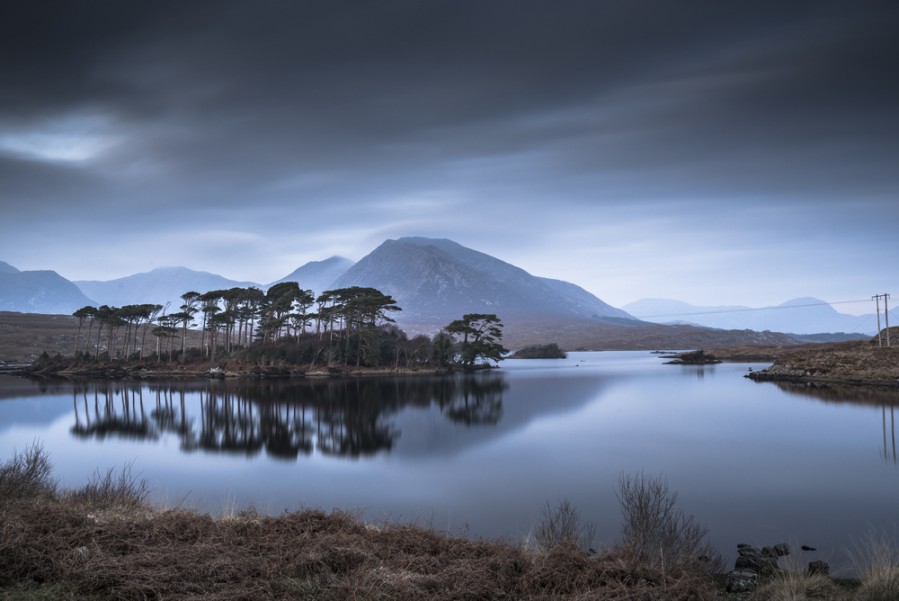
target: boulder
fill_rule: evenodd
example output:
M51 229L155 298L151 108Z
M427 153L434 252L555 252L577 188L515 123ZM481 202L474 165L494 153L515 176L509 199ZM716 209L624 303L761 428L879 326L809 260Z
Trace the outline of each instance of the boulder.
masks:
M777 556L781 557L790 555L791 551L789 544L785 543L780 543L775 545L774 545L773 549Z
M730 593L745 593L752 592L756 589L758 582L758 576L755 572L734 570L728 573L726 581L726 591Z
M734 570L741 572L752 572L762 577L769 577L774 575L778 569L777 561L773 551L769 551L770 555L767 555L762 551L750 546L738 547L738 556L735 563Z
M828 563L824 561L820 560L811 561L808 565L808 574L811 575L820 574L825 576L829 576L829 571L830 567Z

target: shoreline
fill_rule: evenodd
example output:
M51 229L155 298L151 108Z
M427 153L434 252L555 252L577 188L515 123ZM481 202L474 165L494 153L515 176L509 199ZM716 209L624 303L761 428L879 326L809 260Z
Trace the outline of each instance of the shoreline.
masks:
M258 379L352 378L398 376L433 376L475 372L496 369L496 366L481 366L473 370L427 367L374 367L295 365L264 366L237 361L203 362L180 364L150 364L138 361L126 362L107 361L94 364L75 363L70 359L51 359L44 366L40 362L22 366L2 372L8 375L39 379L57 378L71 380L90 379L131 380L185 379Z

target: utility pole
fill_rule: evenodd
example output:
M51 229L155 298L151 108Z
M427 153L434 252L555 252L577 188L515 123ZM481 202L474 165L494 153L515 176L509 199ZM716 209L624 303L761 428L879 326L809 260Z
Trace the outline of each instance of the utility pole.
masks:
M883 345L880 323L880 298L883 298L884 302L884 309L886 329L886 346L890 348L890 335L888 315L888 300L891 294L885 293L872 296L872 300L875 300L877 316L878 343L881 348Z
M887 347L890 348L890 331L888 313L887 301L890 295L885 292L883 296L884 298L884 310L886 331Z

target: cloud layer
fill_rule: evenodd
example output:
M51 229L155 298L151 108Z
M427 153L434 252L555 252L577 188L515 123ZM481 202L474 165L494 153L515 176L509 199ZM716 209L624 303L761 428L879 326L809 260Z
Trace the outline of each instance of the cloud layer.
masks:
M386 237L425 235L448 237L544 275L572 280L618 305L643 296L669 296L703 304L769 304L808 294L835 300L864 298L899 280L896 264L899 178L898 8L887 2L661 2L414 1L224 2L91 2L19 3L0 26L0 182L0 258L24 269L53 268L73 279L107 279L162 265L182 264L239 279L273 281L306 261L336 253L359 258Z

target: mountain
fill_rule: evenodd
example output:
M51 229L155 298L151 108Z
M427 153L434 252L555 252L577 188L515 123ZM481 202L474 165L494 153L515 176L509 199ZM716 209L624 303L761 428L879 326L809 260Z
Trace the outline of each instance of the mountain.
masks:
M824 301L809 296L790 300L780 305L758 308L739 306L698 306L671 299L643 299L621 307L638 318L657 323L687 323L722 329L749 329L760 331L765 330L798 334L815 334L827 332L851 332L869 335L876 332L876 317L872 315L859 316L840 313Z
M576 284L531 275L523 269L445 239L405 238L386 241L356 264L339 257L306 264L280 281L298 280L303 287L319 290L353 286L372 286L394 297L403 310L395 316L407 334L432 333L467 313L495 313L504 321L504 345L511 349L554 341L567 350L626 349L670 349L703 348L736 344L795 345L796 339L784 334L743 330L723 330L685 325L661 325L638 320L629 313L612 307ZM181 295L192 290L197 292L238 287L259 286L250 282L238 282L213 274L180 267L163 268L109 281L79 281L78 287L52 272L18 272L12 267L0 269L0 300L31 289L31 304L0 305L0 309L41 313L71 313L82 306L104 304L115 306L143 303L170 304L170 310L178 310ZM76 297L60 307L34 301L53 297L50 291L67 285ZM29 289L24 280L43 274L44 281Z
M5 262L0 261L0 273L20 273L20 270Z
M350 268L333 283L333 287L363 286L374 287L394 297L404 310L396 316L398 322L439 327L468 313L497 313L505 322L554 318L568 318L634 321L630 315L605 303L582 288L570 283L536 277L522 269L480 252L462 246L449 240L412 237L386 241Z
M259 284L230 280L219 275L206 272L192 270L184 267L166 267L107 281L76 281L77 286L87 295L96 300L98 304L104 304L112 306L121 306L129 304L151 303L170 306L170 311L174 311L182 304L181 295L189 291L202 293L214 290L254 286L262 288Z
M333 288L332 284L354 265L353 261L340 256L333 256L325 260L308 262L288 275L270 284L269 287L278 283L290 281L298 282L303 289L311 289L316 296L320 295L323 291Z
M483 253L462 246L450 240L411 237L386 241L333 282L332 287L370 286L394 297L403 310L393 316L408 334L436 332L439 328L467 313L496 313L504 323L504 345L513 349L532 344L555 342L570 350L665 348L669 349L702 348L739 344L790 345L798 342L786 334L740 330L718 330L687 325L669 326L640 321L626 311L612 307L587 291L572 283L534 276L522 269Z
M0 311L10 311L28 313L69 314L86 305L95 304L75 284L53 271L46 270L30 271L20 271L3 262L3 267L0 271Z

